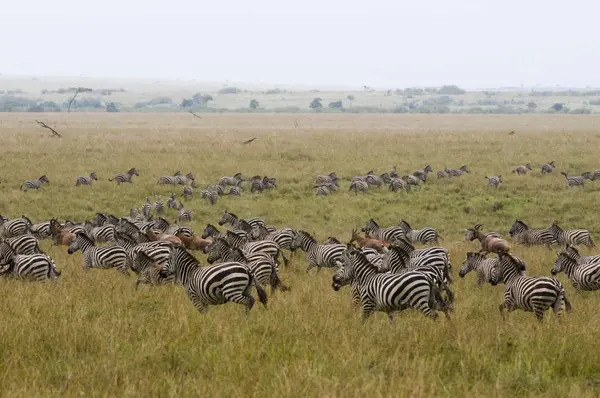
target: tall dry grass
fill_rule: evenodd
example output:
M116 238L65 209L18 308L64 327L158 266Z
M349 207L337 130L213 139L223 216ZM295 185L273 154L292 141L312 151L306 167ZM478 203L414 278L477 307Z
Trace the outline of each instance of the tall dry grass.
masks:
M100 211L124 216L149 195L160 194L165 200L172 189L155 184L160 175L192 171L202 186L239 171L245 175L266 174L278 178L279 189L264 194L222 198L213 208L197 196L185 205L194 211L193 228L200 233L206 223L216 223L226 208L242 217L263 217L269 224L313 231L321 242L329 235L348 240L352 227L362 227L370 217L387 226L406 218L414 227L433 226L440 230L454 266L456 306L452 322L430 320L417 313L404 312L390 328L384 314L377 314L362 326L359 313L350 306L350 291L333 292L330 269L306 276L304 256L300 255L280 275L293 291L270 296L268 311L257 304L246 321L241 306L233 304L211 307L205 315L198 314L180 286L134 289L134 277L127 278L112 270L83 273L81 254L68 255L65 248L41 244L64 272L57 284L36 284L0 279L0 387L4 396L380 396L597 396L600 391L598 293L576 293L563 275L559 276L575 309L558 325L551 316L539 325L532 313L514 312L502 323L497 307L502 301L502 287L476 288L474 274L462 280L456 276L466 252L478 247L464 241L463 230L477 222L504 235L517 217L538 228L558 220L563 227L588 227L599 241L600 219L597 215L600 183L587 181L585 190L567 189L560 170L574 174L600 167L596 152L600 139L597 117L547 116L478 116L212 115L197 119L190 115L89 114L49 115L0 114L2 149L0 183L0 213L13 218L25 214L35 222L53 217L83 221ZM397 164L398 170L409 173L430 163L436 170L468 164L472 173L455 180L430 180L420 192L395 194L384 189L357 195L347 192L349 181L342 181L342 190L328 197L315 197L312 185L315 175L334 171L345 180L373 169L380 174ZM555 255L551 250L515 246L513 251L527 262L530 275L549 274ZM133 185L116 186L106 179L135 166L141 171ZM20 182L47 174L51 183L38 192L20 192ZM97 171L100 180L91 187L75 187L75 177ZM503 174L505 184L499 190L488 189L484 175ZM536 166L532 174L520 177L510 174L513 167L530 161ZM55 139L34 123L35 117L55 127L65 138ZM539 164L555 159L558 167L552 175L540 177ZM249 146L240 143L255 136L257 140Z

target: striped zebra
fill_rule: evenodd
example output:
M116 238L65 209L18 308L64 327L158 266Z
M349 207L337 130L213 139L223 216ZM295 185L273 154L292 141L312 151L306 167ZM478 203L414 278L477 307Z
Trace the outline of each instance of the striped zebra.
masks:
M187 185L183 187L183 197L187 200L188 200L192 199L193 195L193 189L191 186Z
M595 169L591 174L591 181L600 180L600 169Z
M32 225L31 221L27 217L23 216L20 218L4 221L4 218L0 219L0 238L8 238L15 237L29 233Z
M145 203L142 204L141 208L141 212L145 219L148 220L150 219L153 206L148 196L147 195Z
M243 190L244 189L240 186L231 186L228 192L227 191L227 195L240 196Z
M409 254L411 258L427 257L432 256L440 256L446 260L448 269L451 270L452 266L449 260L449 254L448 250L442 247L429 247L421 249L415 250L414 246L404 238L402 237L392 241L391 243L395 246L401 247L404 250Z
M265 221L260 218L252 218L245 220L239 218L233 213L224 210L223 216L221 218L218 224L222 226L229 223L234 229L246 229L241 227L241 222L244 221L250 225L250 230L246 232L251 232L253 227L261 225L265 225Z
M142 270L136 267L135 258L141 253L143 253L149 257L152 261L154 263L162 265L169 259L173 245L171 242L165 241L156 241L139 243L129 235L122 233L117 233L115 237L115 244L126 250L128 257L128 264L134 272L139 274Z
M413 176L418 178L424 183L426 183L428 173L433 172L433 170L432 168L428 163L423 170L418 170L413 173Z
M317 274L319 273L322 267L330 268L337 267L336 259L337 261L346 248L346 246L342 244L319 245L314 237L307 232L301 230L296 233L291 245L291 249L295 250L299 248L306 252L306 257L308 265L306 271L307 274L313 267L317 267Z
M97 181L98 180L97 176L95 172L91 172L89 176L81 176L77 177L75 186L85 185L89 185L91 186L93 181L95 180Z
M132 168L126 173L121 173L114 176L113 178L109 178L108 181L114 181L119 185L122 183L132 183L132 179L133 175L138 176L139 176L139 172L136 168Z
M163 176L159 177L159 179L157 183L163 185L174 185L183 184L183 175L178 171L176 175L170 176Z
M458 177L466 173L470 172L467 165L462 165L460 168L456 169L445 169L445 173L446 173L448 177Z
M500 188L498 187L501 186L503 182L501 174L497 176L485 176L484 179L485 177L488 181L488 187Z
M576 290L581 291L591 291L600 289L600 260L584 262L578 262L578 258L569 254L568 252L563 252L558 254L558 256L551 271L552 276L560 272L564 272Z
M384 180L382 176L378 176L373 174L368 174L370 175L365 176L365 182L370 186L374 186L379 188L384 185Z
M549 247L558 243L552 233L549 229L531 229L521 220L517 219L509 231L509 235L518 243L526 245L545 245Z
M291 228L284 228L274 231L270 232L264 225L260 225L253 227L251 234L252 239L256 241L261 240L270 240L276 242L281 250L285 249L290 251L290 260L295 253L295 250L292 250L292 243L296 235L296 231Z
M478 230L484 225L480 224L476 224L473 228L474 229L467 229L465 232L465 240L468 241L474 241L476 238L474 234L474 230ZM501 238L500 234L496 232L489 232L484 234L484 236L489 237L487 236L492 237Z
M246 254L239 248L231 248L229 253L223 260L226 262L231 261L243 263L249 266L251 272L258 281L262 284L271 286L271 295L278 289L282 291L287 291L290 289L282 283L278 274L278 265L271 256L259 252Z
M400 220L399 227L404 231L404 236L411 244L418 243L423 244L434 243L438 244L438 241L441 237L437 231L434 228L428 227L421 229L413 230L411 226L404 220Z
M218 238L222 238L226 239L227 235L227 231L223 232L220 232L217 227L211 224L207 224L204 230L203 229L202 239L206 239L211 236L213 240ZM239 235L242 238L248 239L248 233L243 230L232 230L231 233Z
M91 223L87 222L84 225L85 233L96 243L100 243L114 241L115 239L116 227L111 224L106 224L102 226L98 227L93 227Z
M233 177L225 176L220 178L217 184L224 187L229 185L232 186L238 186L244 181L246 181L242 178L242 174L238 172Z
M557 319L559 320L564 302L567 312L571 311L571 305L565 294L563 286L559 280L553 277L530 277L523 274L526 267L524 262L508 253L500 253L498 264L492 268L491 277L491 284L495 286L500 282L504 282L504 298L503 303L499 305L499 310L504 321L504 308L510 312L516 309L521 309L528 312L534 312L538 320L542 322L545 311L552 307Z
M448 307L443 305L444 301L439 290L434 281L427 275L418 271L411 271L400 274L379 273L377 269L368 261L363 253L354 249L347 252L344 256L343 266L339 268L332 278L332 287L336 292L343 286L354 281L358 286L362 308L362 318L364 323L374 311L379 311L387 313L390 324L395 314L409 308L413 308L434 319L438 318L435 309L440 308L445 314L447 319L450 319Z
M0 253L2 253L2 258L0 258L0 276L11 276L20 279L36 281L44 281L49 279L54 282L61 274L56 268L56 265L52 259L45 254L31 254L25 255L21 254L17 254L9 247L7 243L0 243Z
M215 205L218 200L219 196L218 191L213 189L209 186L207 184L207 187L200 192L200 197L206 199L210 203L208 204Z
M412 187L414 187L416 191L421 189L420 183L423 181L419 178L411 175L403 175L401 179L405 181L407 184L409 189Z
M544 164L541 165L541 174L543 175L551 173L556 166L555 167L555 162L553 159L551 162Z
M592 262L600 262L600 255L586 256L581 256L579 252L575 247L568 245L566 245L565 250L566 253L570 256L574 258L579 262L577 263Z
M172 209L176 209L177 207L177 202L175 198L175 194L173 193L171 193L167 201L167 208Z
M135 285L137 290L140 283L154 285L166 285L174 282L174 275L166 273L166 267L156 262L143 251L136 254L133 261L132 269L138 270L139 275ZM169 259L170 257L170 251L169 253Z
M523 175L530 171L532 171L532 164L530 163L528 163L524 166L521 165L512 170L512 173L519 175Z
M330 194L332 192L337 191L338 187L334 184L332 183L326 183L323 185L315 185L314 188L316 188L316 196L326 196Z
M21 254L25 255L34 254L44 254L44 252L40 249L38 241L34 236L29 234L27 234L14 237L0 240L0 243L5 243L7 247L11 250L16 254ZM4 257L4 253L0 251L0 258Z
M38 239L47 239L51 237L52 235L50 229L50 221L45 221L45 222L34 224L29 227L30 233Z
M561 245L584 245L590 247L594 247L595 245L592 239L591 234L588 230L584 229L574 229L565 231L560 228L556 222L550 226L549 230L553 235L557 242Z
M498 258L487 258L485 254L474 252L467 252L466 257L459 272L459 277L464 278L470 271L475 271L477 279L477 287L482 287L485 283L490 282L491 274L493 267L497 266Z
M335 172L333 172L326 175L317 175L316 179L315 180L315 185L324 185L333 184L337 185L338 183L338 178Z
M264 240L248 242L248 235L242 237L241 235L231 231L227 231L225 237L227 244L233 247L239 247L246 253L262 252L271 255L276 261L280 254L286 267L289 263L289 259L287 259L280 247L277 243L271 240ZM215 259L223 258L221 255ZM219 249L214 253L219 253ZM211 247L207 252L212 249L212 244Z
M115 268L122 273L128 275L127 266L127 253L124 248L119 246L97 247L89 237L83 233L78 232L74 240L69 247L67 251L70 255L74 253L78 250L82 252L84 263L83 267L85 272L92 268L99 268L104 269Z
M392 242L397 239L404 237L404 232L401 227L395 226L384 228L380 228L378 224L373 220L375 219L371 219L367 222L365 227L361 229L362 232L369 235L378 240L385 242Z
M350 186L349 191L354 191L356 195L359 191L365 193L369 190L369 184L365 181L357 180L352 182Z
M584 183L586 178L583 176L568 176L566 172L561 172L561 174L565 177L567 184L568 188L570 188L578 186L582 188L584 188Z
M184 249L176 248L172 253L168 266L167 274L175 274L175 280L183 285L189 299L200 313L205 313L210 305L216 305L234 302L245 306L245 314L248 315L255 302L250 292L252 285L256 288L260 302L266 307L268 299L265 290L252 274L248 266L238 262L225 262L202 268L196 258Z
M179 201L178 206L178 220L180 221L184 221L191 222L192 218L192 210L186 209L184 209L184 207L181 201Z
M403 189L407 192L411 192L410 186L408 182L401 178L392 178L390 181L389 189L393 192L395 192L399 190L399 189Z
M159 195L156 195L155 198L154 208L154 212L158 215L160 215L164 213L164 204L162 200Z
M48 184L50 183L46 175L42 175L38 180L28 180L24 181L19 188L25 192L31 189L39 190L42 186L43 182Z
M452 279L447 259L441 255L430 255L418 257L411 257L409 252L400 246L390 245L387 252L383 255L383 259L380 268L379 267L380 272L387 272L398 273L400 269L406 268L409 269L414 269L420 267L429 267L439 269L444 278L441 282L452 283Z

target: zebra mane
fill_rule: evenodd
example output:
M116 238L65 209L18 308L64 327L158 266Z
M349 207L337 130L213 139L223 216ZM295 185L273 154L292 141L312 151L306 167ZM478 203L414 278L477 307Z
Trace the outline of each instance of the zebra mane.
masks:
M298 233L299 234L303 235L316 242L316 238L309 233L303 230L299 230Z
M412 230L412 228L409 224L409 223L402 219L399 224L399 226L404 227L406 227L402 229L405 229Z
M172 250L172 254L175 255L180 258L184 256L184 261L189 261L194 262L200 269L200 263L190 252L185 249L181 247L174 247Z
M80 231L76 233L76 238L86 240L90 242L91 244L95 246L95 244L88 234L82 231Z
M233 213L226 210L225 209L224 214L228 214L234 218L238 220L239 220L239 219L236 214Z
M516 219L515 224L519 224L523 226L528 229L529 228L527 224L521 220L520 219Z

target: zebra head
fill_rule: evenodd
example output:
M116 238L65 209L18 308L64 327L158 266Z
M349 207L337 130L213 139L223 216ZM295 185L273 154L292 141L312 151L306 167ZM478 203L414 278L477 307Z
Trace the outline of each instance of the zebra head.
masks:
M214 226L211 224L207 224L203 231L201 238L204 239L219 233L218 229Z
M472 252L468 252L466 258L462 264L461 268L459 272L459 277L462 278L468 273L474 270L476 265L482 260L485 259L485 255L478 253Z
M374 230L379 228L378 224L373 220L375 219L370 219L367 223L365 227L360 230L365 233L369 233L373 231Z
M527 229L528 229L528 227L522 220L518 219L517 219L509 231L509 235L512 237L522 232Z
M207 261L209 264L213 264L214 262L224 258L228 255L231 249L230 246L224 238L218 238L212 242L206 249L206 253L208 254Z
M341 287L351 283L355 276L355 265L360 262L368 262L363 253L362 253L350 244L348 244L347 249L343 252L338 261L341 264L335 273L332 278L332 287L334 291L339 291Z
M226 210L225 209L223 215L218 223L221 226L225 225L227 223L238 218L234 214L229 212Z
M498 262L490 269L490 283L494 286L501 282L505 282L512 277L518 275L523 275L526 269L524 261L508 253L498 253Z
M68 250L67 251L70 255L76 252L81 249L86 241L86 240L90 242L92 241L87 236L80 232L78 232L75 238L69 246Z
M576 263L576 261L569 257L567 253L563 252L561 253L557 253L557 258L551 271L551 274L554 275L564 271L567 265L571 265L572 263Z

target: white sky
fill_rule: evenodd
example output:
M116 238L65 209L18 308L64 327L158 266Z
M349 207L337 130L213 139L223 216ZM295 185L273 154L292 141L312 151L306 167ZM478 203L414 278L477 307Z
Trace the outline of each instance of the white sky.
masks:
M301 1L271 0L101 0L93 2L78 0L4 1L0 15L0 73L11 75L170 78L276 84L370 86L383 88L453 84L465 87L489 87L527 85L600 86L600 34L596 28L600 5L590 0L369 0L305 0Z

